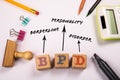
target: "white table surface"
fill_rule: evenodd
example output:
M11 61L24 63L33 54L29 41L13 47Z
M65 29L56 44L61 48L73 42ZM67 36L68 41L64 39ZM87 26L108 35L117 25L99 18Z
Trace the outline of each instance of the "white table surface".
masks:
M81 1L82 0L16 0L41 12L38 16L37 16L17 7L12 5L8 3L3 0L0 0L0 52L0 80L76 80L108 80L107 78L98 67L91 58L92 58L93 54L96 53L101 57L108 62L108 63L119 76L120 74L120 41L109 41L105 42L101 40L98 36L98 34L96 28L96 22L95 18L96 8L90 16L86 17L87 13L90 8L94 3L97 0L86 0L85 6L84 7L80 15L77 15L78 8ZM72 54L79 53L83 53L87 55L87 68L83 70L69 68L67 69L55 69L55 68L47 70L40 71L36 70L35 57L36 56L42 54L43 54L43 41L42 39L44 35L46 36L45 53L49 54L51 58L51 61L54 57L54 53L69 53L69 54L71 58ZM7 39L14 40L15 42L16 38L17 37L10 37L9 35L9 31L12 27L13 28L17 31L22 30L26 31L26 33L24 41L20 42L18 42L17 50L22 52L26 50L29 50L33 52L34 56L33 60L27 61L22 59L16 60L14 66L10 68L6 68L2 67L2 63ZM79 20L83 21L82 25L77 24L59 23L55 22L51 22L52 17L53 18L63 19L74 20ZM70 33L71 34L76 34L74 35L84 36L88 37L92 39L92 42L81 40L80 41L81 52L79 52L77 43L78 39L69 38ZM52 28L57 28L55 27L59 27L59 31L54 32L37 34L33 35L29 35L31 30L36 30ZM120 4L120 0L102 0L100 4L98 5L118 5ZM22 26L20 21L19 18L22 14L23 15L30 18L31 20L27 26ZM64 47L64 51L62 51L62 38L63 40L62 34L63 36L62 30L64 25L66 26L65 43Z

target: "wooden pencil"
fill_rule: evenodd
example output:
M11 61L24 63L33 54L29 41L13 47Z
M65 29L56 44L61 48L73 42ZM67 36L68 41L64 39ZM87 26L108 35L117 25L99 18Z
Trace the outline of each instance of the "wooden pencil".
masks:
M78 16L81 12L83 8L86 1L87 0L82 0L82 1L79 7L78 14Z

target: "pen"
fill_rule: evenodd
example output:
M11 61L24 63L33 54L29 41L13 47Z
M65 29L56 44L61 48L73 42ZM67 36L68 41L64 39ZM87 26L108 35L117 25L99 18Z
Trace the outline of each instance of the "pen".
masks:
M102 0L97 0L93 5L88 12L87 16L86 17L90 15L96 7L100 2Z
M39 12L35 10L24 5L13 0L4 0L12 4L21 8L30 12L34 14L39 15Z
M94 54L94 56L100 68L105 74L109 79L110 80L120 80L120 79L116 74L107 63L107 62L102 59L96 54Z
M87 0L82 0L82 1L79 7L78 14L79 15L83 8L86 1Z

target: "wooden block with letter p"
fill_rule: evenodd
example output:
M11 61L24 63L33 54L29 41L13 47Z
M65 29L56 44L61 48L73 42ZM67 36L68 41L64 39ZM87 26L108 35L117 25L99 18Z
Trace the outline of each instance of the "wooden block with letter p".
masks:
M69 66L69 55L67 54L55 54L54 65L55 63L55 68L68 68Z
M72 59L72 68L77 68L82 69L86 68L87 64L87 56L83 54L73 54Z
M36 68L39 70L46 69L50 69L51 67L51 65L50 56L47 54L43 55L36 56Z

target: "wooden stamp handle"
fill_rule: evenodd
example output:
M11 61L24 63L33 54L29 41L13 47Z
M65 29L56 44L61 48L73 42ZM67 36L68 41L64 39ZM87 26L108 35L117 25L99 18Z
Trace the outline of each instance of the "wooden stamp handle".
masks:
M15 52L15 58L23 58L27 60L29 60L33 58L33 54L29 51L25 51L27 52Z

